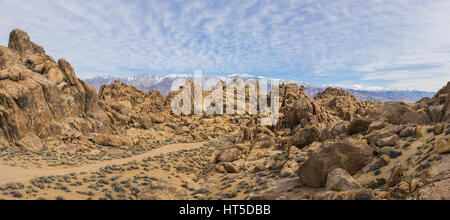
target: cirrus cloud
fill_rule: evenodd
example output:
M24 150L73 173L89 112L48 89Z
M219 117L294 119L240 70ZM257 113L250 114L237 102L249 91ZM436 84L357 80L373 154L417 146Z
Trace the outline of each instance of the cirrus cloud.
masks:
M2 7L0 15L0 44L7 44L8 33L14 28L24 29L55 58L64 57L71 61L79 76L83 78L107 74L122 76L140 73L164 74L173 73L191 73L199 68L208 74L222 75L242 72L270 77L300 80L315 83L365 86L436 91L450 79L450 2L445 0L400 0L396 1L380 0L339 0L335 1L319 0L250 0L246 1L228 0L195 0L191 1L171 0L111 0L107 1L93 0L88 2L77 0L0 0Z

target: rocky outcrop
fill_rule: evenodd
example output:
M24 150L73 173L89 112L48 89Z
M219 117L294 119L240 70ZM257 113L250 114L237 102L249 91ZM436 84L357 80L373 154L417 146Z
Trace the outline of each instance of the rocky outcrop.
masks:
M428 106L428 110L430 113L432 119L434 123L441 122L450 122L450 82L448 82L446 86L445 86L440 90L438 92L432 99L425 102Z
M332 88L328 88L323 92L319 93L314 99L319 102L323 106L335 112L342 120L351 121L362 117L366 115L371 107L375 104L371 101L361 101L355 97L351 94L341 89Z
M61 59L56 63L53 58L45 54L45 49L32 42L26 32L17 29L11 32L8 47L0 47L0 136L10 141L17 141L22 139L30 133L42 138L62 136L64 133L77 131L86 134L92 132L103 132L108 133L112 132L109 119L106 114L99 106L96 91L93 87L77 78L71 65L65 60Z
M164 108L164 97L157 91L152 91L145 93L131 86L115 81L113 84L102 86L99 93L99 98L113 124L120 126L132 127L148 129L155 123L161 123L165 121Z
M306 186L315 187L324 187L329 173L336 168L340 168L345 170L351 174L355 173L366 165L372 161L373 151L366 143L359 141L339 141L337 142L329 142L324 144L315 152L311 156L298 170L298 175L300 179Z
M331 112L324 108L320 106L318 102L312 98L307 95L303 86L297 93L295 89L286 90L286 92L293 90L293 94L285 94L286 97L298 97L294 103L292 99L289 102L285 101L285 107L281 109L282 115L284 116L281 120L282 127L293 128L300 127L304 128L308 126L321 124L330 125L335 124L341 120Z
M19 55L21 62L25 62L28 57L36 54L45 55L45 51L41 46L36 44L31 41L29 35L25 32L18 29L15 29L10 33L8 47L9 48L14 51Z

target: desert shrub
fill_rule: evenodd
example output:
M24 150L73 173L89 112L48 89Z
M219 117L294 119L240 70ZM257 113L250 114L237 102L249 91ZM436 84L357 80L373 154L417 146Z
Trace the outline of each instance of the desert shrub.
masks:
M343 187L341 185L338 184L334 185L331 189L332 191L337 192L342 192L343 191Z
M366 184L363 185L371 189L375 189L380 187L386 184L387 183L386 179L382 178L377 179L376 181L372 181Z
M349 135L353 135L365 132L367 132L368 128L370 124L370 122L366 120L356 120L352 122L351 123L347 130L347 134Z

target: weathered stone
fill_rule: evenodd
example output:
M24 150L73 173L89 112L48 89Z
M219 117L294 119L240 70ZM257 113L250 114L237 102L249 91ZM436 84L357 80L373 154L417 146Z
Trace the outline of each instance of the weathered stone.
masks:
M299 167L298 163L294 160L288 160L283 166L282 170L280 172L280 176L283 177L289 177L295 175Z
M408 137L413 135L414 133L415 135L415 128L413 127L408 127L404 129L399 133L400 138L401 137Z
M26 136L16 143L18 147L24 150L33 151L35 152L43 149L43 145L39 137L31 133L27 134Z
M431 184L425 186L420 189L419 190L416 195L412 197L412 199L423 200L450 200L450 179L446 179L438 182L435 182Z
M373 131L383 129L385 126L386 128L386 122L382 121L375 121L373 122L369 125L368 130L369 133Z
M23 61L28 57L26 56L32 55L37 53L40 54L45 54L45 50L40 46L36 44L31 41L29 35L25 32L21 30L17 29L14 29L10 34L8 47L12 50L18 53L22 60Z
M104 146L119 147L130 147L134 145L133 141L130 137L124 136L115 135L99 134L90 134L89 140L96 144Z
M336 169L335 169L329 173L327 178L326 187L328 190L332 190L338 188L341 190L345 191L357 189L361 188L361 185L346 171L342 169L338 168Z
M397 185L401 182L402 182L402 178L404 177L405 171L409 170L408 169L407 167L401 164L396 164L394 167L394 168L388 181L388 185L389 187L393 187Z
M440 124L436 124L434 127L433 132L435 135L439 135L443 133L445 128L445 127L444 123L438 123Z
M439 154L443 154L450 153L450 143L447 139L443 138L439 139L436 143L436 150Z
M351 174L355 173L370 162L372 159L373 153L373 149L363 142L359 141L340 141L338 142L331 142L323 144L318 151L313 153L309 159L299 168L298 175L304 184L311 187L323 187L326 183L327 175L333 170L337 168L341 168L347 171Z
M321 133L317 126L312 126L298 130L294 135L293 138L293 144L298 147L304 147L310 144L319 139Z
M384 138L383 138L377 141L377 145L380 147L389 146L396 146L398 143L398 136L395 135L390 137Z
M216 168L219 173L239 173L240 169L237 165L230 163L226 162L222 162L218 164L217 164Z
M241 151L235 148L230 148L232 149L226 149L222 151L217 155L216 159L216 163L223 162L232 162L240 159L241 153Z

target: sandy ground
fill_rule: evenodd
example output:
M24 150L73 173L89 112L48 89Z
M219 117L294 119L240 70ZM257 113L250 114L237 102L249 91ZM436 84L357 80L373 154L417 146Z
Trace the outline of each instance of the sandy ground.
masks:
M25 169L25 168L0 165L0 185L5 184L11 182L18 182L30 180L36 177L58 175L64 175L74 173L87 172L94 171L106 166L113 165L120 165L129 163L133 161L137 161L142 160L146 158L183 150L189 150L201 147L207 142L200 142L198 143L174 144L165 146L151 151L144 154L138 155L133 157L108 161L104 161L97 163L79 167L61 169L59 168L47 168L43 169L35 168Z

